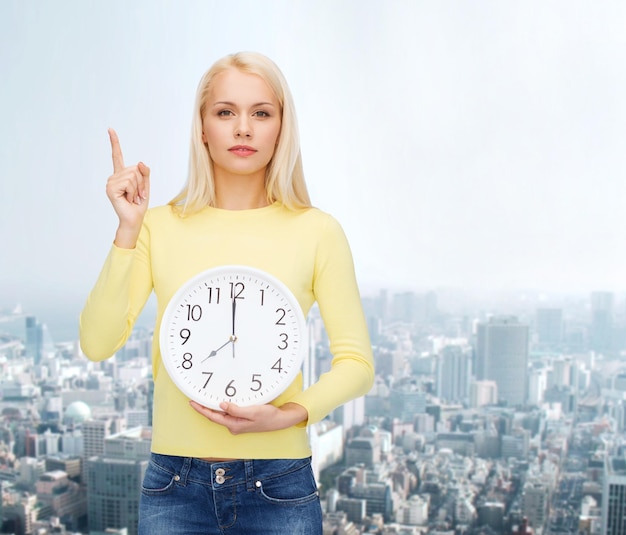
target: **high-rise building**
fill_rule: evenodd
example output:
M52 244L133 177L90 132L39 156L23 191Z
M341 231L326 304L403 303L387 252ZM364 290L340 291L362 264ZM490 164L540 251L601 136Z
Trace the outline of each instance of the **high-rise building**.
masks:
M536 310L536 327L537 341L541 346L552 347L558 346L562 343L564 331L563 320L563 310L559 308L540 308Z
M103 531L109 528L127 528L129 535L136 535L142 481L149 462L151 438L151 429L146 427L139 427L108 437L105 441L103 454L87 459L87 466L89 526L91 531Z
M602 519L602 535L623 535L626 531L626 459L623 457L614 457L608 456L605 461L604 470L601 519Z
M477 325L476 352L476 379L481 380L494 380L498 389L499 399L512 406L523 405L527 397L527 373L529 333L529 325L519 322L515 316L500 316L491 318L488 322L482 322Z
M610 350L612 346L613 314L614 314L614 297L613 293L609 292L596 291L591 293L591 312L590 343L591 349L600 352Z
M120 418L108 418L104 418L87 420L82 423L83 453L84 460L87 460L95 456L100 456L104 454L105 444L105 439L117 431L121 431L120 427L124 426ZM85 462L83 466L83 481L87 482L87 463Z
M441 351L437 366L437 393L439 397L447 401L456 402L461 402L467 400L469 396L469 388L471 376L471 353L470 348L466 348L459 346L446 346Z
M527 401L529 405L539 406L543 403L548 382L548 369L541 367L543 368L533 368L529 370L528 381L528 390Z
M549 489L540 482L536 481L529 481L525 483L522 496L522 513L528 520L529 525L536 531L542 532L547 519L548 511Z
M44 326L38 322L36 318L32 316L28 316L26 319L26 342L25 347L27 356L33 358L35 364L40 364L42 359L44 342Z

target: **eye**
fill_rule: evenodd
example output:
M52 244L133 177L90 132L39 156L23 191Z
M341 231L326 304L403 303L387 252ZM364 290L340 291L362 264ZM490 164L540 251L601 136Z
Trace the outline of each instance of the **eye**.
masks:
M259 110L253 113L254 116L266 118L264 117L270 117L270 114L267 112L263 110Z
M227 109L223 110L218 111L217 115L220 116L228 116L233 115L231 111Z

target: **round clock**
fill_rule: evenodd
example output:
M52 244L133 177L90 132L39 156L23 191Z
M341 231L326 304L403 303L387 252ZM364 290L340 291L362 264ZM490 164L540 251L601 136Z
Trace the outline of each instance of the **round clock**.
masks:
M247 266L228 265L210 269L190 278L172 297L165 310L160 329L160 349L164 365L174 383L185 395L203 405L218 410L220 402L229 401L244 406L265 404L273 400L289 386L299 372L307 349L305 318L298 302L290 290L280 281L264 271Z

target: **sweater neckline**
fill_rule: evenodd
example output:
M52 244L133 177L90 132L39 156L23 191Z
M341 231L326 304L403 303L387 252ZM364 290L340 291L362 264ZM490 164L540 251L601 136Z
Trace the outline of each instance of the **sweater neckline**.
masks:
M276 201L264 207L239 210L224 209L211 206L205 208L201 211L207 214L214 215L226 218L234 218L234 219L260 216L280 210L283 205L278 201Z

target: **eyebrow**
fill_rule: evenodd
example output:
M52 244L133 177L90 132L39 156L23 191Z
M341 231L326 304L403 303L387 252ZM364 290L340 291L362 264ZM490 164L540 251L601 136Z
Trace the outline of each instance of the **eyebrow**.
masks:
M237 107L238 106L234 103L229 101L220 101L213 103L213 107L217 106L224 105L235 107ZM252 105L251 107L264 106L270 106L274 107L274 103L268 102L262 101L264 102L259 102Z

